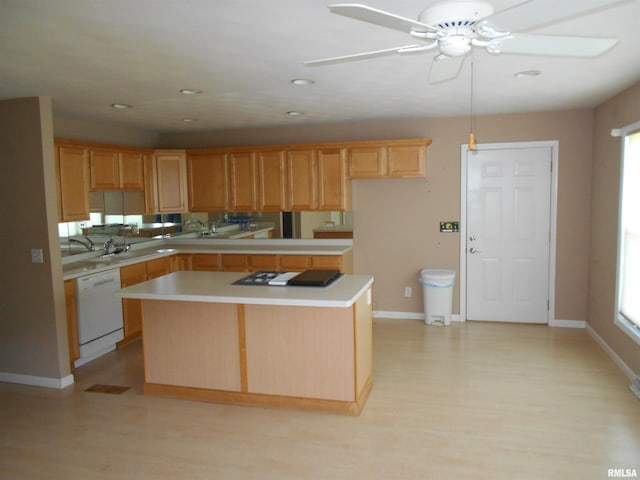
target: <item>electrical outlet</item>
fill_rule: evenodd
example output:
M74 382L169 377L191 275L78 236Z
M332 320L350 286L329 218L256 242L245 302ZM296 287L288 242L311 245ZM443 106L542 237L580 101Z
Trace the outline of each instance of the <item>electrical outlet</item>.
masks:
M412 288L408 286L404 288L404 296L408 298L412 296Z

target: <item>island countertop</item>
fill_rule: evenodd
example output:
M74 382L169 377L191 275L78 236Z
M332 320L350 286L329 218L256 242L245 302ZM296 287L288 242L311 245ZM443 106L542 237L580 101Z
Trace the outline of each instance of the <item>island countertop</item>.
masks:
M122 298L153 300L165 300L197 302L274 305L291 306L331 307L347 308L351 306L373 282L373 276L345 274L326 287L244 285L234 285L235 281L247 276L250 272L221 272L179 271L119 290L116 294Z

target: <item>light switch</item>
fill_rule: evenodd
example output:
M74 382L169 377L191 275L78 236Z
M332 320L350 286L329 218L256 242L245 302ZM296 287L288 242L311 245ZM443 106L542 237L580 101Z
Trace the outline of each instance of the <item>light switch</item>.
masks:
M42 263L44 262L43 255L43 250L40 248L32 248L31 251L31 259L32 263Z

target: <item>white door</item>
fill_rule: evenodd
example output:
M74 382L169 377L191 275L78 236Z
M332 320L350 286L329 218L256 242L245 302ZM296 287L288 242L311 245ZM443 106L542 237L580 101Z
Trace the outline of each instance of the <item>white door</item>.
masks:
M470 320L540 323L548 323L549 290L551 203L551 175L553 151L549 145L544 147L480 149L466 152L467 172L465 247L466 263L466 317Z

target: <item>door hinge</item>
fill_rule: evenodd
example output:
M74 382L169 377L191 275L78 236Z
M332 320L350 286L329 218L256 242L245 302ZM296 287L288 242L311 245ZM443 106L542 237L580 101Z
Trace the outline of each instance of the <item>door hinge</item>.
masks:
M550 307L550 302L551 301L547 300L547 311L549 311Z

